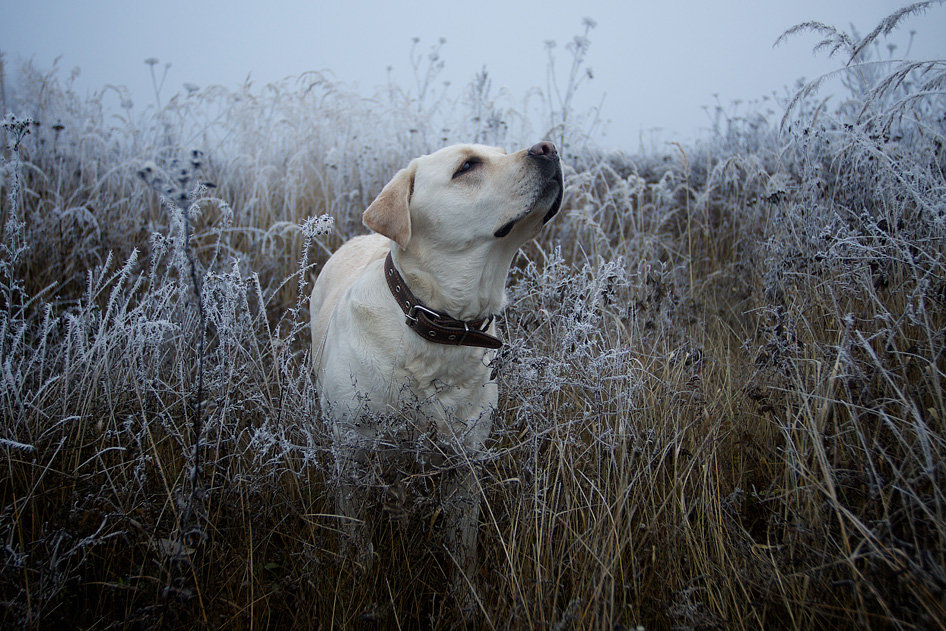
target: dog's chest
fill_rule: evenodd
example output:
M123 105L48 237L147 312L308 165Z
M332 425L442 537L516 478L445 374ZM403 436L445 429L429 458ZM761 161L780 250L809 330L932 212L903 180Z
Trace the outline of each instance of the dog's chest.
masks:
M406 351L399 359L399 381L408 385L418 399L437 403L449 407L478 402L484 393L484 387L488 382L489 370L486 364L488 360L483 351L476 349L452 347L421 348L420 352L413 348L420 345L406 344ZM430 347L429 343L423 342L423 346Z
M397 401L394 405L404 413L411 414L419 423L433 422L442 438L458 438L469 447L478 448L486 438L491 426L491 419L497 404L497 385L489 380L489 369L486 365L492 354L479 349L447 347L435 348L422 340L423 352L403 354L397 364L391 397Z

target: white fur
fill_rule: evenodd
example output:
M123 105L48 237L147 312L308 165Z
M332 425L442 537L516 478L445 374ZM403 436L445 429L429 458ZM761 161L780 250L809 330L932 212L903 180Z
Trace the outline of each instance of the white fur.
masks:
M394 177L363 215L364 223L381 234L356 237L345 244L331 257L319 275L311 297L313 358L323 411L334 422L336 439L356 452L376 436L378 415L406 416L421 429L435 426L438 439L456 452L476 453L488 436L497 402L497 389L488 366L496 352L477 347L445 345L426 341L405 325L405 318L384 280L383 261L389 250L408 287L425 305L459 319L472 320L500 312L505 302L504 286L511 262L519 247L537 234L548 211L561 197L561 169L555 154L556 173L550 175L549 165L525 150L510 155L500 149L478 145L455 145L416 159ZM456 553L461 569L471 561L478 507L472 471L458 483L458 489L469 496L461 515L454 515ZM342 497L341 507L345 514L364 510ZM500 228L515 219L514 227L503 237L494 236ZM468 172L454 176L466 161L475 162Z

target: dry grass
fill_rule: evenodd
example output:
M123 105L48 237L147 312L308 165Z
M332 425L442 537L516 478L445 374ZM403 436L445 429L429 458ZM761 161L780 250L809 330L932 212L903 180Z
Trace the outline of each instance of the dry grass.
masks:
M392 87L383 102L365 101L316 76L260 90L210 88L118 124L107 123L101 101L79 99L56 74L24 69L10 108L33 115L39 126L8 118L4 126L0 350L0 615L6 626L30 628L274 628L695 629L936 628L946 619L946 506L944 502L946 293L942 95L910 100L910 117L899 116L912 91L926 86L934 69L883 92L857 92L831 117L805 98L794 104L793 129L779 133L762 114L732 119L696 147L673 147L668 155L626 157L576 149L569 154L565 211L517 260L501 325L507 344L496 364L502 395L496 435L476 462L483 494L477 574L482 611L465 623L446 588L452 560L441 544L436 471L413 467L379 478L372 536L378 557L369 574L341 552L341 522L333 503L333 455L306 362L306 282L337 244L356 232L359 213L392 172L412 156L441 143L443 105L416 102ZM449 134L510 144L535 137L528 128L497 131L496 118L515 119L490 99L484 75ZM324 214L336 219L333 233L304 219ZM858 52L859 71L889 75Z

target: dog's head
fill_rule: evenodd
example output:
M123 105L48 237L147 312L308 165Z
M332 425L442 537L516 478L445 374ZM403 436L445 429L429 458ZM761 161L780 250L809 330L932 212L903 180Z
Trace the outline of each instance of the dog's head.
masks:
M563 171L555 146L549 142L540 142L531 148L510 154L499 148L470 144L450 146L412 161L408 166L397 173L363 214L363 222L369 228L392 239L402 248L410 248L412 243L421 240L425 249L432 246L447 250L468 248L478 244L496 242L516 249L534 236L560 210L563 194Z

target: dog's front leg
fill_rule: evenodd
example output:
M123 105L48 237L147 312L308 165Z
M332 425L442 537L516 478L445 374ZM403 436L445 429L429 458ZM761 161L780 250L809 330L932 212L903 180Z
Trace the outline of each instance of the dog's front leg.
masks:
M356 473L361 464L353 450L343 450L336 457L336 497L338 513L342 523L342 555L355 560L363 573L369 573L373 567L374 551L370 533L366 520L371 499L369 490Z
M474 614L480 608L478 582L476 578L476 550L480 504L481 499L476 474L467 461L462 465L459 471L448 473L443 489L443 504L445 520L445 544L447 552L454 563L451 584L452 592L457 598L458 605L466 615Z

